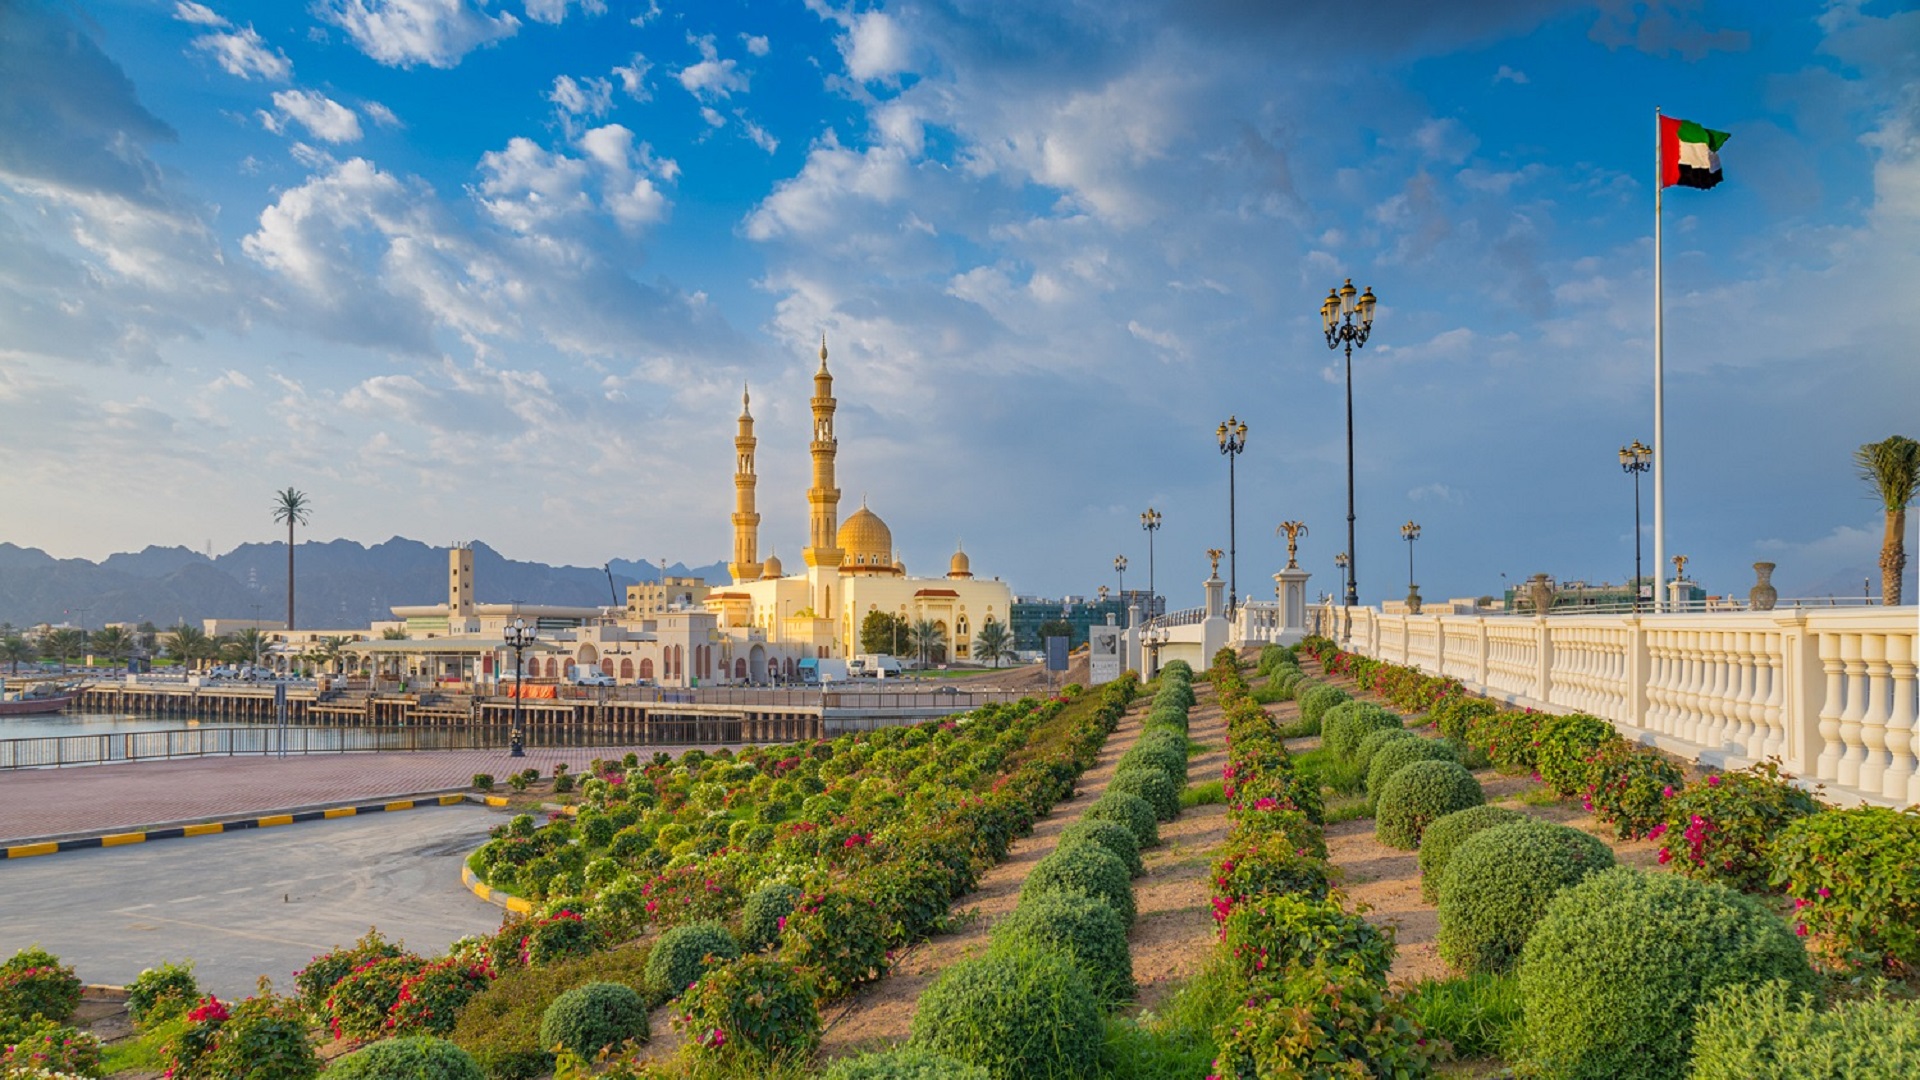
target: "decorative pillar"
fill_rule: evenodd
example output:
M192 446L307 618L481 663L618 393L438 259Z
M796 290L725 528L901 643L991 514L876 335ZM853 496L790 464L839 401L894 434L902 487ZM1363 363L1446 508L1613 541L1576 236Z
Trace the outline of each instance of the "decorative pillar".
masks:
M1290 646L1299 642L1306 636L1306 584L1311 572L1295 567L1274 574L1278 606L1277 615L1278 623L1271 640L1282 646Z

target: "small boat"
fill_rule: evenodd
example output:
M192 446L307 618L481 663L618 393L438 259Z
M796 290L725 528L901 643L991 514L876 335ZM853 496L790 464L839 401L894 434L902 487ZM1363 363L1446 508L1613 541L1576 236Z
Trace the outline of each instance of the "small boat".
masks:
M55 713L64 709L74 698L70 688L47 683L39 683L17 692L0 693L0 716L25 715Z

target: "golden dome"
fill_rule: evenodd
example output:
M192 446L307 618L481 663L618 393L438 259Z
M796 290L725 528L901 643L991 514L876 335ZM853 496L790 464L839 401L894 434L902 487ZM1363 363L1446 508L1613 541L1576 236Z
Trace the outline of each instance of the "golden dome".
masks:
M777 579L783 576L781 562L776 555L769 555L762 565L761 580Z
M956 550L950 561L948 578L971 578L970 560L963 550Z
M893 564L893 547L890 529L877 515L863 505L839 527L835 544L843 553L842 571L889 567Z

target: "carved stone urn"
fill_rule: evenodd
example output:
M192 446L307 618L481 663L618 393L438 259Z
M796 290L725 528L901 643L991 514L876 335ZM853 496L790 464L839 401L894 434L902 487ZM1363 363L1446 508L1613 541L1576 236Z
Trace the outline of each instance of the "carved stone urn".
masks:
M1411 586L1406 601L1408 612L1414 615L1420 614L1422 603L1422 598L1416 586Z
M1769 611L1774 609L1778 598L1777 590L1771 583L1771 576L1776 567L1774 562L1757 562L1752 565L1757 577L1756 585L1749 591L1750 611Z
M1537 573L1528 578L1527 587L1528 595L1533 604L1536 616L1545 616L1551 608L1557 591L1546 573Z

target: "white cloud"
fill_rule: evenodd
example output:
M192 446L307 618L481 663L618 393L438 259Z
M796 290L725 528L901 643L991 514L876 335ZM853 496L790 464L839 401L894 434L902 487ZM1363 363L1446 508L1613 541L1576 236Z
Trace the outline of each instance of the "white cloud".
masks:
M645 102L651 100L651 91L646 82L646 78L653 66L642 53L635 52L627 65L617 66L612 69L611 74L619 78L623 92L630 98L638 102Z
M583 117L602 118L612 107L612 82L604 78L584 78L577 81L571 77L563 75L556 77L546 100L554 104L564 126L571 132L577 119Z
M1494 83L1510 82L1520 85L1528 84L1530 80L1527 74L1508 65L1500 65L1493 78Z
M268 81L286 81L292 73L291 62L282 51L268 46L252 26L234 32L209 34L193 39L192 44L195 48L208 53L229 73L247 80L257 78Z
M586 132L576 141L583 157L545 150L525 138L512 139L504 150L487 153L481 160L482 178L475 195L492 219L522 235L558 237L570 221L581 219L597 208L610 215L624 230L636 230L664 219L669 204L653 180L670 180L679 174L677 163L655 159L648 144L635 145L632 132L620 124L609 124Z
M766 57L770 51L770 42L768 37L763 35L751 35L743 33L740 36L749 54L758 57Z
M709 106L702 106L699 111L704 122L712 128L720 128L725 126L727 122L724 116L717 110Z
M382 127L393 128L399 128L404 126L401 120L390 108L379 102L370 100L362 102L361 107L374 122Z
M738 70L737 62L730 59L722 60L718 56L714 38L710 35L697 37L689 35L688 41L696 46L702 57L700 61L681 70L675 77L687 91L703 101L712 101L724 99L737 92L746 92L749 84L748 76Z
M743 113L736 112L736 116L740 121L744 135L766 152L771 154L777 151L779 140L773 136L760 125L748 118Z
M528 18L536 22L557 26L565 20L569 7L576 2L584 15L603 15L607 9L604 0L526 0L525 9Z
M849 75L860 82L889 79L907 70L911 63L911 44L904 29L896 19L882 11L868 11L854 18L847 34L837 40Z
M1129 320L1126 327L1129 333L1136 338L1150 344L1177 359L1186 359L1188 355L1187 347L1178 336L1170 332L1155 330L1135 320Z
M369 57L387 66L409 67L423 63L436 68L451 68L472 50L518 33L519 20L506 11L492 17L460 0L321 0L315 11L322 18L346 31L357 47Z
M179 0L174 7L174 18L179 21L195 25L217 28L223 28L231 25L228 20L213 11L205 5L187 0Z
M281 116L298 121L313 137L332 143L352 142L362 138L362 128L354 111L315 91L292 90L275 92L272 99ZM277 121L266 125L277 133L283 129Z

